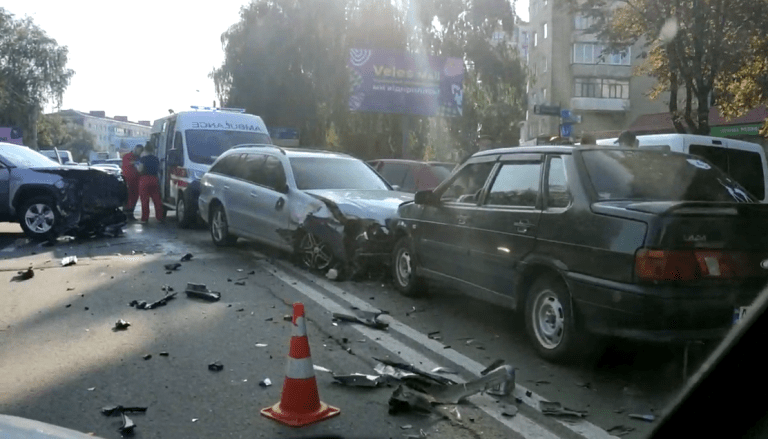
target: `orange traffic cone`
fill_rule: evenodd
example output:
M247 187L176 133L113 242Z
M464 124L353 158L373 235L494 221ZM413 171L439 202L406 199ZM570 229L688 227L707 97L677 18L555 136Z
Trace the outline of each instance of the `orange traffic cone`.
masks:
M293 308L294 312L292 321L293 325L293 334L291 338L289 355L285 379L280 402L261 410L262 415L287 425L295 427L300 427L325 420L339 414L341 409L327 405L320 400L307 336L304 312L304 305L300 303L294 303Z

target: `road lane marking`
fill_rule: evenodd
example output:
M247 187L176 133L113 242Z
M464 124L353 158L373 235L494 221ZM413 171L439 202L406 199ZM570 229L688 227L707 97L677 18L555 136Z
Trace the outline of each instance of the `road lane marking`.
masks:
M389 315L383 314L378 319L389 324L391 329L419 344L424 346L437 355L446 359L478 376L484 370L486 366L450 348L445 349L445 345L408 326ZM379 311L376 307L366 302L321 278L310 278L308 273L295 273L309 282L313 282L325 290L359 309L367 311ZM554 418L558 422L572 431L587 438L602 439L616 438L601 428L587 421L583 420L577 423L570 423ZM513 394L516 398L521 398L525 404L540 412L539 402L548 400L523 386L516 384ZM284 269L294 271L289 265L281 261L274 261ZM531 392L531 397L526 396L526 392ZM342 312L349 313L346 309Z
M481 394L466 398L484 412L515 432L526 438L534 439L558 439L557 435L521 413L512 418L503 417L501 408L496 400L485 394ZM395 339L389 333L358 325L350 325L349 328L356 330L384 348L401 358L405 362L413 364L419 364L427 370L431 370L440 365L430 360L409 346ZM349 310L329 297L275 266L265 261L261 262L271 268L270 272L289 287L298 291L317 303L331 313L345 313ZM599 437L613 438L604 432L604 436L589 436L581 435L591 439ZM465 382L461 378L456 377L456 381Z

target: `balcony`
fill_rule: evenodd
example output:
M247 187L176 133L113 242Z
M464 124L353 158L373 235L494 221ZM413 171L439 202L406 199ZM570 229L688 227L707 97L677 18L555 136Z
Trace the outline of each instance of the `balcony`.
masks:
M573 97L570 102L572 110L605 112L627 112L630 108L630 99L596 98Z

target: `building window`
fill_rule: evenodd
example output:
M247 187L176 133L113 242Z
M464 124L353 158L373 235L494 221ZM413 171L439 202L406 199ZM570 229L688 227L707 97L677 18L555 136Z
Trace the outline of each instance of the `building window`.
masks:
M603 44L591 43L574 43L573 63L578 64L597 64L620 65L630 66L630 60L631 48L627 47L624 49L612 49Z
M598 98L611 99L629 99L629 80L622 80L603 78L574 78L574 97Z
M574 26L576 30L587 30L596 23L594 17L578 14L574 16Z
M536 47L538 43L537 32L534 32L533 35L534 43L534 47Z
M545 23L543 25L543 39L547 39L548 37L548 25L549 24Z

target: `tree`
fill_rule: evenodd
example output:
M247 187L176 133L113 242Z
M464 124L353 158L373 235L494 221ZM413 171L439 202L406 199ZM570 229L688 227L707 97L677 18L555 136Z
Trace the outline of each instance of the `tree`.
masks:
M728 106L734 96L726 90L730 78L739 71L746 72L751 49L749 41L765 41L765 30L768 25L768 2L760 0L560 0L575 12L591 18L595 23L588 31L596 34L601 39L612 44L611 50L638 43L644 48L640 56L645 60L636 73L651 75L657 79L657 87L651 92L654 97L665 91L670 93L669 108L676 131L709 134L709 109L712 104ZM681 90L683 94L682 100L678 95Z
M60 46L29 18L15 19L13 15L0 8L0 125L15 125L21 127L24 133L25 144L33 148L37 148L37 123L42 111L43 105L48 102L61 103L63 94L74 72L66 67L68 51L66 47Z
M330 146L367 158L400 156L404 128L411 139L409 157L423 157L426 150L437 156L457 149L470 150L481 129L494 132L496 137L514 143L519 135L515 133L517 122L524 117L524 95L525 73L519 58L509 47L491 47L491 34L497 30L513 31L514 19L511 3L505 0L435 0L392 2L373 2L369 0L258 0L241 9L240 20L221 36L226 60L211 72L220 100L228 105L243 107L252 113L261 115L269 126L291 125L301 128L301 144L306 145ZM474 73L466 74L464 108L469 109L462 117L441 120L412 116L405 118L398 114L349 113L349 75L346 68L350 48L368 48L400 50L439 56L451 56L464 58ZM481 99L476 105L474 95Z
M720 100L722 113L727 117L739 116L747 110L768 103L768 40L756 37L749 42L751 52L746 58L742 66L732 75L721 75L718 79L718 87L721 91ZM768 119L767 117L760 132L763 136L768 137Z
M51 115L44 115L40 118L37 129L39 147L42 149L50 149L57 148L61 150L68 150L72 153L74 161L79 162L88 161L90 152L95 150L96 141L94 135L89 132L79 125L68 122L57 114Z

